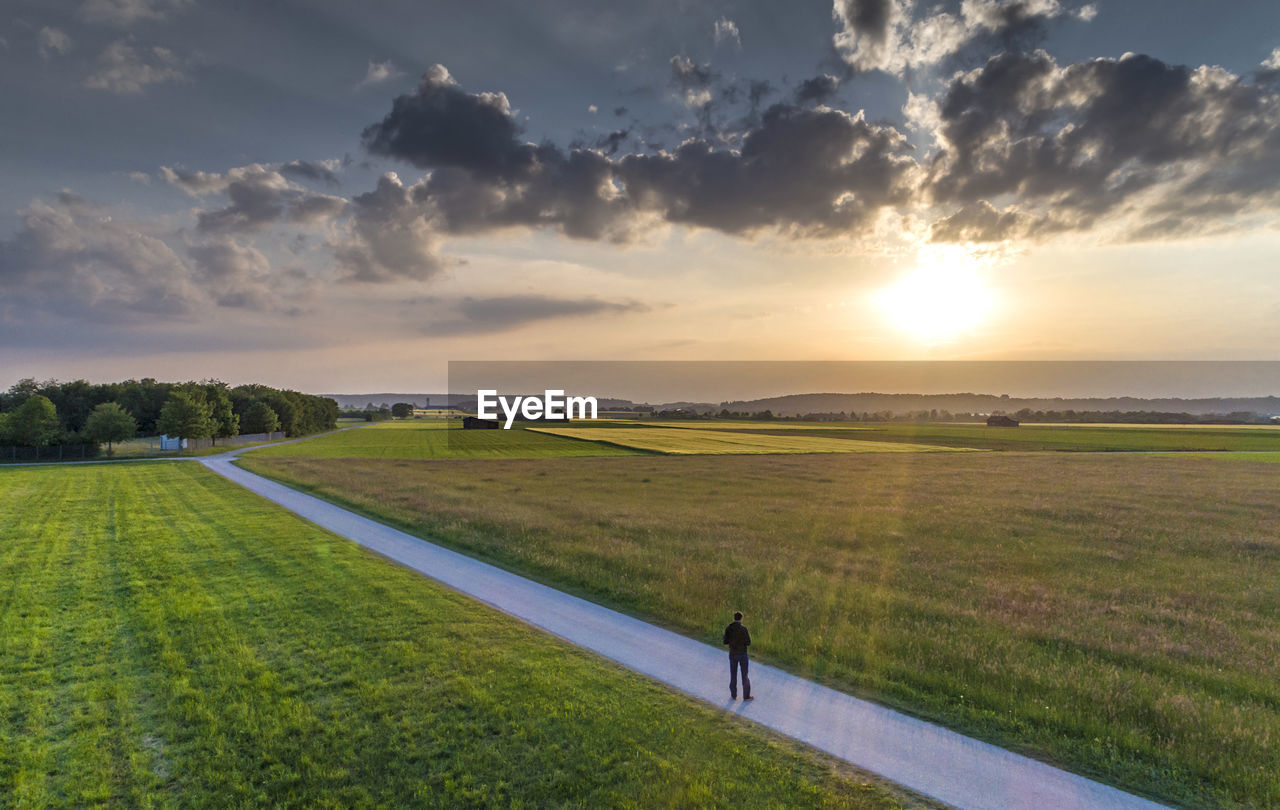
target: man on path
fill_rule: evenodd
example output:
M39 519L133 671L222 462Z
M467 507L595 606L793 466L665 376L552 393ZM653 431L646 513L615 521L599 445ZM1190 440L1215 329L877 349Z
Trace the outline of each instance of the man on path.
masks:
M737 699L737 682L738 670L741 670L743 690L743 701L753 700L750 683L748 676L748 656L747 649L751 642L749 632L741 623L742 612L735 612L733 622L726 627L723 639L723 643L729 646L730 677L730 687L731 699Z

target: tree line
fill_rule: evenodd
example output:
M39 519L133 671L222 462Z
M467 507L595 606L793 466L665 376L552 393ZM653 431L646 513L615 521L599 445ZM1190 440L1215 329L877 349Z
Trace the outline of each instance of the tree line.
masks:
M65 382L25 378L0 395L0 444L36 447L58 444L111 444L141 435L146 436L164 434L186 439L227 438L244 433L268 433L281 431L291 438L335 428L338 411L336 400L258 384L231 387L217 380L170 383L147 378L116 383L92 384L84 380Z

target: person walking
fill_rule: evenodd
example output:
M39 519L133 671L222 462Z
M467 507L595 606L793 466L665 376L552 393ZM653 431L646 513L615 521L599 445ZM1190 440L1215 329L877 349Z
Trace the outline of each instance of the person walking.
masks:
M751 642L750 635L746 627L741 624L743 614L739 612L734 612L734 621L727 626L724 633L723 643L729 646L730 678L730 687L731 699L737 699L737 681L739 669L741 673L744 701L753 701L750 682L748 676L748 647Z

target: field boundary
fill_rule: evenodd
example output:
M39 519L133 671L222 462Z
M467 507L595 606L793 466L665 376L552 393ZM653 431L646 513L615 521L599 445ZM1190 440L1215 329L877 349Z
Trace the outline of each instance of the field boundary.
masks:
M330 531L525 622L694 697L755 722L942 802L963 808L1130 808L1148 810L1162 806L1114 788L761 664L752 667L753 690L760 698L751 704L728 701L724 682L725 652L426 541L244 469L234 463L238 450L196 460L212 471Z

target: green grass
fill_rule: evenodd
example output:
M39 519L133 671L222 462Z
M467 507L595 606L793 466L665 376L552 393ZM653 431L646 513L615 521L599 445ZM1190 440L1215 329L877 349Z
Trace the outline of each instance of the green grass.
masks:
M281 807L814 806L885 808L914 800L710 708L703 707L359 549L193 464L126 464L0 471L0 805L15 807Z
M1280 428L1269 426L1169 426L1025 424L1015 428L990 427L980 424L946 423L798 423L727 421L663 422L659 426L707 431L711 430L782 436L794 435L800 429L806 436L881 442L902 442L950 447L996 450L1060 451L1280 451Z
M1124 787L1188 806L1280 806L1280 542L1274 529L1279 498L1274 465L1192 455L971 453L671 457L471 462L341 462L304 458L252 460L245 465L551 583L715 644L726 610L744 608L763 660Z
M958 449L900 442L860 441L853 438L800 435L780 432L776 435L722 430L701 430L685 428L642 427L630 428L615 427L607 429L575 426L530 428L533 432L603 443L608 445L669 454L766 454L922 452Z
M327 434L303 441L254 451L254 456L289 457L422 459L457 458L521 458L634 455L638 451L592 442L587 442L539 433L521 428L506 430L462 430L441 420L404 420L383 422L356 429Z

